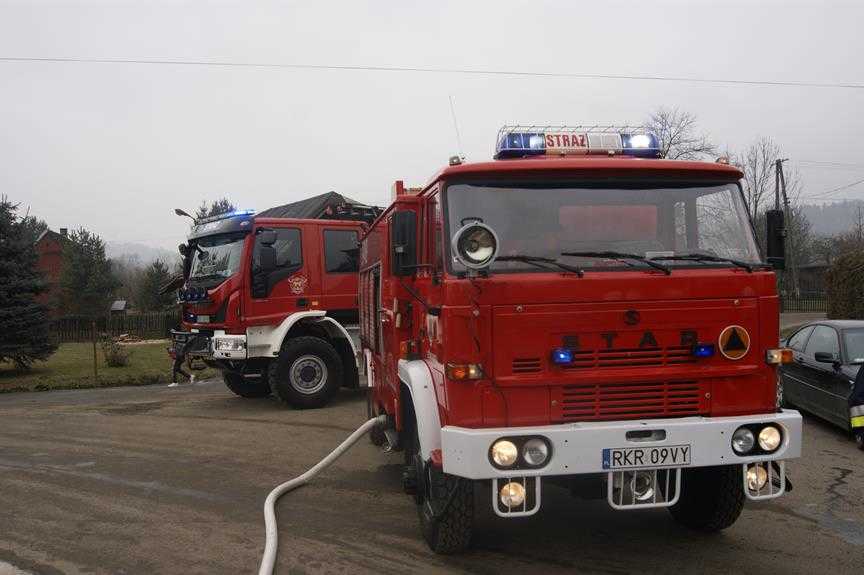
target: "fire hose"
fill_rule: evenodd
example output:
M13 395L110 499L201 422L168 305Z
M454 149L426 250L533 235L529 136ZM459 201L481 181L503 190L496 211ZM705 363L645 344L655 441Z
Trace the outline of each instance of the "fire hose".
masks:
M269 493L265 501L264 508L266 540L265 547L258 573L260 575L272 575L277 556L278 535L275 505L280 496L305 484L333 463L349 449L363 436L370 431L377 425L387 425L387 415L382 415L377 417L370 419L363 424L329 454L315 465L304 473L279 485Z

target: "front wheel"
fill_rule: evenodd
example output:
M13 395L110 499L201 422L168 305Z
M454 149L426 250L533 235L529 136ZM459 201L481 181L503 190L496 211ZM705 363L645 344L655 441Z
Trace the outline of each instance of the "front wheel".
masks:
M266 377L266 373L262 374L261 377L253 379L247 379L241 374L224 371L222 373L224 382L230 391L239 396L245 398L259 398L269 396L271 392L269 384Z
M470 545L473 532L474 514L474 483L470 480L447 474L427 461L422 460L416 423L411 421L410 439L405 451L406 462L409 466L408 474L414 476L416 481L414 497L423 536L431 550L439 554L455 554L466 550Z
M327 341L320 338L307 336L286 340L283 344L278 358L271 362L269 374L270 384L273 393L282 401L298 408L314 408L321 407L328 403L342 384L343 371L340 357L334 347Z
M681 494L677 503L669 508L674 519L686 527L703 532L716 532L729 527L737 520L742 511L745 498L741 465L706 467L683 470Z

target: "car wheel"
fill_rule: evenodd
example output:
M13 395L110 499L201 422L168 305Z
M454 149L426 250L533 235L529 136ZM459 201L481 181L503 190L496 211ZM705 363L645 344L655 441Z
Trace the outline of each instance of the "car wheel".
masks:
M328 403L342 384L343 371L340 358L334 347L327 341L320 338L307 336L294 338L284 342L278 358L270 363L270 385L274 394L283 402L299 408L314 408L321 407Z
M262 374L260 378L248 379L240 374L224 371L222 373L224 382L230 391L239 396L245 398L258 398L270 396L271 392L269 384L267 380L266 373Z

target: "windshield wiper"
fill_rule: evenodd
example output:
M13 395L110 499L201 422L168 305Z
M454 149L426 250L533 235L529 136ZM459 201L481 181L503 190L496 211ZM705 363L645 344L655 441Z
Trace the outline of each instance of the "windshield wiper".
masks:
M686 253L682 254L679 254L667 256L658 256L652 259L662 260L685 261L708 262L727 262L739 267L746 269L749 273L753 272L754 267L752 264L738 260L708 254L694 253Z
M584 274L584 270L578 267L568 265L551 258L537 256L521 255L498 256L495 261L501 261L505 262L510 261L528 263L540 268L548 270L549 268L546 264L554 266L562 270L574 273L581 278Z
M614 259L625 262L629 259L642 262L651 267L662 271L667 275L671 275L671 269L668 267L650 259L640 255L613 251L585 251L583 252L562 252L561 255L565 256L580 257L603 258Z
M220 279L225 279L231 276L227 276L220 273L211 273L213 274L197 275L190 276L189 280L199 280Z

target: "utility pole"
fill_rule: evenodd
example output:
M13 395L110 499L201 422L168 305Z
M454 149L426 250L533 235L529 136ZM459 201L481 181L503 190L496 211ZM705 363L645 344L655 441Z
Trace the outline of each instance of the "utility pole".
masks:
M778 158L775 162L775 209L780 209L780 196L782 196L785 224L787 229L786 240L787 261L789 262L789 267L792 285L792 289L796 297L800 296L799 282L798 277L798 267L793 248L794 248L793 240L794 234L788 232L792 224L790 205L787 193L783 164L788 158L782 159Z

